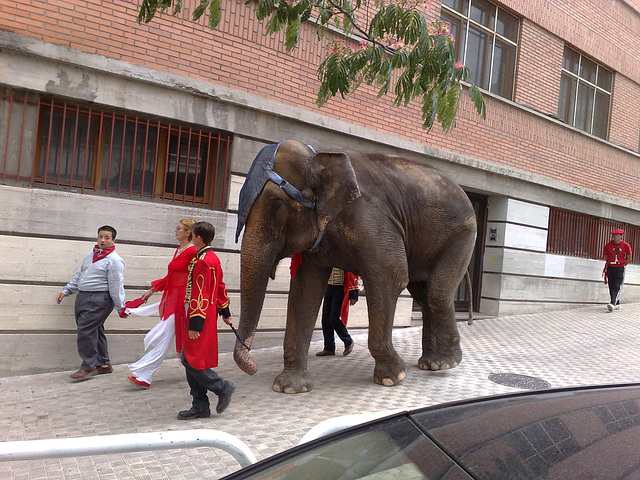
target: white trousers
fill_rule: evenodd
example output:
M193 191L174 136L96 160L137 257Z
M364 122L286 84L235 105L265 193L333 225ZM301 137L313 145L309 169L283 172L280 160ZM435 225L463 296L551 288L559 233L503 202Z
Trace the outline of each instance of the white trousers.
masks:
M160 365L169 351L175 345L175 316L172 314L164 320L162 320L151 329L144 338L145 354L141 359L129 366L129 370L137 379L145 382L151 384L153 375ZM145 317L159 314L158 309L159 303L154 304L133 309L129 309L130 313Z

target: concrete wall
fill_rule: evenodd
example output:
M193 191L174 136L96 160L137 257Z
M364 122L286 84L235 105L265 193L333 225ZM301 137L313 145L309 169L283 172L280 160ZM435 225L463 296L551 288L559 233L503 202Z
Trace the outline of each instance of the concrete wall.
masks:
M484 260L481 308L484 313L495 315L508 315L520 313L548 311L600 303L604 305L609 302L608 288L604 284L602 278L603 260L594 260L546 253L549 208L504 197L490 197ZM622 297L623 302L640 302L640 269L638 265L630 265L627 269Z
M234 239L236 214L183 206L23 187L3 186L0 190L0 263L3 267L0 282L0 375L74 368L78 362L75 344L74 297L65 298L60 306L55 303L56 295L71 277L95 242L97 228L104 224L113 225L118 231L115 247L126 263L125 286L127 300L136 298L149 287L151 281L166 275L166 266L174 251L173 229L179 218L185 217L208 221L214 224L218 233L213 243L221 261L230 298L232 312L237 321L240 314L239 281L240 263L239 246ZM123 320L114 312L106 322L113 363L130 363L142 355L142 337L159 319L155 317L143 318L132 316ZM279 266L275 280L270 280L259 327L263 331L283 331L286 315L287 292L289 287L289 261L284 259ZM366 328L368 324L366 301L361 301L353 308L350 317L350 328ZM398 303L396 326L409 326L411 319L411 299L405 294ZM220 320L219 331L229 333L229 328ZM159 301L160 295L151 298Z

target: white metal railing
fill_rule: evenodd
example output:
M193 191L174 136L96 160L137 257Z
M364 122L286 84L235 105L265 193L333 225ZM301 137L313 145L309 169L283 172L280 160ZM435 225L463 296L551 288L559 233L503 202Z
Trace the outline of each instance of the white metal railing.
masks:
M252 464L258 460L246 444L233 435L218 430L202 429L193 430L127 434L25 441L0 442L0 461L34 460L38 459L83 456L170 449L193 448L209 446L223 450L233 456L243 468Z

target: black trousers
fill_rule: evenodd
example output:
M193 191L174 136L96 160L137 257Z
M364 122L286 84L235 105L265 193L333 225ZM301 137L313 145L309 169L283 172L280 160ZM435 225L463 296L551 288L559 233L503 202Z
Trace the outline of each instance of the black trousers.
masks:
M620 303L619 299L624 280L625 268L624 266L613 266L609 265L607 268L607 278L609 289L611 301L610 303L613 305L619 305Z
M113 310L114 305L109 292L86 292L78 291L75 303L75 316L77 327L77 346L79 355L82 359L81 369L89 371L96 367L110 363L107 340L104 330L104 322Z
M211 391L219 396L229 388L230 382L224 380L212 369L208 369L200 370L196 369L189 364L186 359L183 351L181 357L181 361L186 370L186 376L190 389L190 393L192 397L192 405L194 409L201 412L210 411L210 403L207 395L207 391Z
M324 350L335 352L335 342L334 331L344 343L345 347L351 345L353 341L348 332L345 326L340 319L340 312L342 303L344 296L344 286L328 285L324 298L322 318L322 326L324 341Z

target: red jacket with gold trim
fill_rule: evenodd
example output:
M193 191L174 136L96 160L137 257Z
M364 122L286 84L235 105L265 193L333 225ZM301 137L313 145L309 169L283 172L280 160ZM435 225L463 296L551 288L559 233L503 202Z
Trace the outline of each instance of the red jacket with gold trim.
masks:
M217 367L218 361L217 318L220 311L224 310L228 313L229 300L223 278L223 274L219 258L210 247L205 247L197 253L190 271L187 287L187 319L185 329L201 332L198 339L190 339L186 331L183 337L183 349L186 360L193 367L200 370Z

